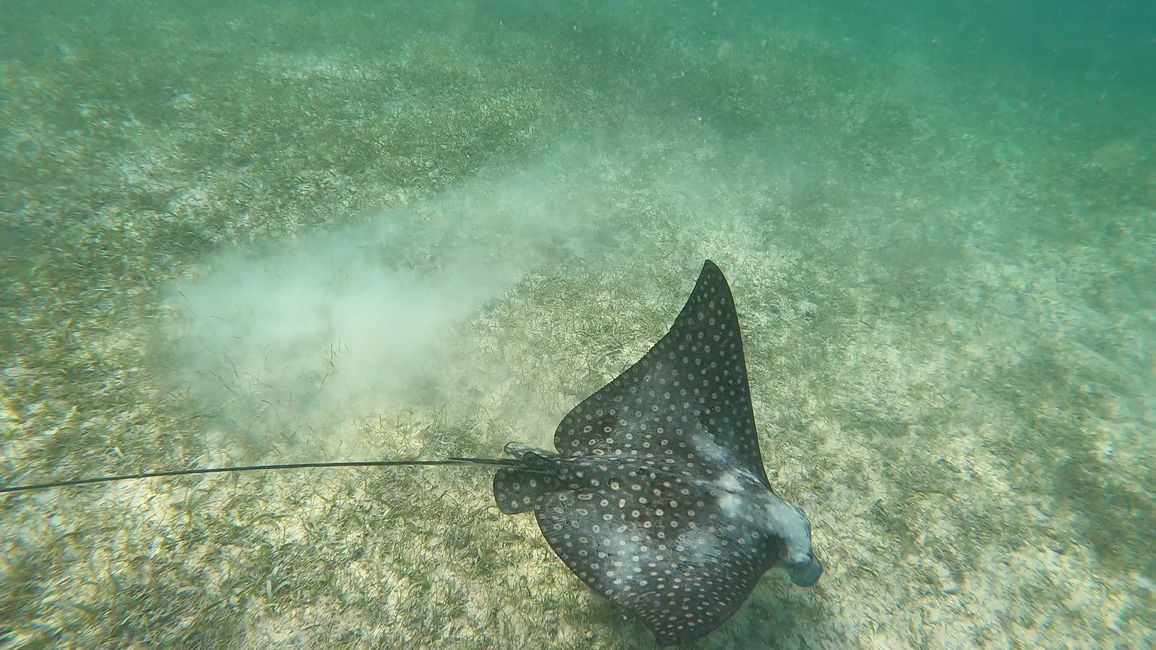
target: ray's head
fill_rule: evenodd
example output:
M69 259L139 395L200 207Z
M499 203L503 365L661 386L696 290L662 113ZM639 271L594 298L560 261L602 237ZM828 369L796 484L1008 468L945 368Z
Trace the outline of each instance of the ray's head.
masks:
M809 520L801 507L786 501L782 501L793 513L787 515L789 535L784 537L785 545L785 554L779 565L794 585L801 587L811 587L817 583L823 572L823 566L815 556L811 543L811 528Z
M823 571L822 563L816 558L812 545L812 535L810 521L801 507L781 497L757 477L742 469L729 469L712 481L711 490L717 497L719 509L725 521L740 524L747 528L757 531L756 536L769 541L763 551L770 562L770 567L784 574L797 586L810 587L817 583Z

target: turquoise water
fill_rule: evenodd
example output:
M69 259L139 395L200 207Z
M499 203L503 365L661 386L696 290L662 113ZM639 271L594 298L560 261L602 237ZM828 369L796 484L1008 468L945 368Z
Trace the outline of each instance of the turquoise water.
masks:
M157 3L62 2L0 5L0 444L4 482L246 462L497 455L509 439L546 447L565 412L639 358L671 323L706 257L725 270L738 304L764 461L776 491L807 509L826 572L813 590L770 577L702 647L1144 647L1152 642L1154 345L1156 304L1155 11L1141 2L1041 8L1038 3L685 2ZM157 480L0 499L0 640L15 647L649 647L654 638L565 570L528 516L500 516L491 498L489 472L417 469Z

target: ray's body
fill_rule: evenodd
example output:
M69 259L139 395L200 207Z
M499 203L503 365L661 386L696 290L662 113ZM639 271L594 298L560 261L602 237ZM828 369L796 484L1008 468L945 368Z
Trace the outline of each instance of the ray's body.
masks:
M524 465L498 469L493 490L500 509L508 514L532 511L549 545L575 574L595 590L638 617L663 645L688 642L707 634L734 613L768 569L781 566L795 584L808 587L816 583L823 568L812 552L810 524L802 510L774 493L763 467L752 410L740 331L732 294L720 269L708 259L687 302L666 335L640 360L576 407L559 423L554 440L558 454L511 443L505 450Z

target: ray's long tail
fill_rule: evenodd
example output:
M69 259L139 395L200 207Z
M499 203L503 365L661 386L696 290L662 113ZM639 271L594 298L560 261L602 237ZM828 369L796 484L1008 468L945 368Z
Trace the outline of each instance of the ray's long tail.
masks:
M169 470L97 477L86 477L40 483L17 485L0 485L0 493L14 493L49 489L54 488L154 478L206 474L327 468L387 467L396 466L480 466L523 467L524 461L520 459L499 459L456 457L436 460L366 461L350 461L294 463Z

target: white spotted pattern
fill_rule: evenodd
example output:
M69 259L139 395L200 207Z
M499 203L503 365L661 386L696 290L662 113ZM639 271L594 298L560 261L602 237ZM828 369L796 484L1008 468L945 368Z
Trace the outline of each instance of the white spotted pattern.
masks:
M762 464L752 412L739 325L731 293L720 270L708 260L691 295L669 332L639 361L572 410L561 422L555 434L556 455L511 443L506 450L523 461L523 467L499 469L494 482L495 497L503 513L533 512L549 545L582 581L643 621L662 645L694 641L721 624L743 603L764 571L790 558L810 557L810 529L800 510L773 494Z

